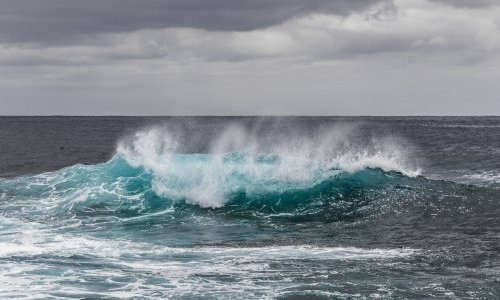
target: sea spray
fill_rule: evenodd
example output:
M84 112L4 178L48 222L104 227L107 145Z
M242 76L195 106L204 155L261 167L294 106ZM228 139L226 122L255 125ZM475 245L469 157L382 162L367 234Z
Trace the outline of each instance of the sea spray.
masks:
M192 204L197 204L203 207L222 207L229 199L229 195L240 192L251 196L297 190L310 188L343 172L353 173L368 168L379 168L385 171L397 171L409 176L417 176L421 170L409 165L408 161L400 147L391 139L372 139L366 144L353 144L354 138L350 130L345 128L330 128L315 136L306 137L296 136L292 138L283 139L278 135L265 138L262 142L254 133L246 131L242 126L233 125L228 127L218 136L214 137L208 154L182 154L178 150L187 147L181 144L167 128L151 128L137 132L131 137L122 141L118 146L117 155L127 161L132 167L140 167L153 175L153 189L158 195L171 199L182 199Z

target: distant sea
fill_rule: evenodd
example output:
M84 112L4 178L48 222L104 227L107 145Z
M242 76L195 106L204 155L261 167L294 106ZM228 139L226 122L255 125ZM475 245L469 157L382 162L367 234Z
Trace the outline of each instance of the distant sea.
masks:
M0 298L155 299L163 298L186 299L429 299L500 299L500 117L0 117Z

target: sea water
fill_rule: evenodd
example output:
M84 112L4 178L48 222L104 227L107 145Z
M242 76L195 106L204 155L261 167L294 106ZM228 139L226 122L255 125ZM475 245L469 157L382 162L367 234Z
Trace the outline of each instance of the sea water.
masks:
M261 118L251 117L239 118L179 117L175 118L75 117L2 117L1 122L0 206L0 298L56 298L207 299L291 299L440 298L497 299L500 293L500 118L333 118L315 117Z

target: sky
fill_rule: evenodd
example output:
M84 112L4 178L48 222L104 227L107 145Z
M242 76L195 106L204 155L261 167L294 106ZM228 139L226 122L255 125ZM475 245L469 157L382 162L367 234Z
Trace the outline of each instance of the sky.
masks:
M0 0L0 115L500 115L500 1L496 0L150 0Z

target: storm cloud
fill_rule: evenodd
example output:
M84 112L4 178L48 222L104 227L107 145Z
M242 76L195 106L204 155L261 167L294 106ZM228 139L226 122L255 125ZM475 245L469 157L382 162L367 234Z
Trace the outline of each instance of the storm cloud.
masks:
M24 43L6 43L0 49L0 64L12 66L47 65L81 65L104 64L122 60L153 60L188 61L192 60L233 62L269 58L281 59L292 58L308 61L338 60L369 56L412 55L422 59L461 64L484 60L497 53L500 46L500 8L479 9L474 11L423 1L402 0L394 2L381 2L366 9L342 15L328 13L334 7L342 7L342 12L347 13L347 3L339 2L335 5L318 2L300 6L297 1L294 18L280 18L281 23L270 25L256 17L252 21L257 29L235 30L240 24L225 23L226 30L212 30L210 26L203 28L201 21L194 18L189 27L174 27L148 28L146 22L134 22L134 31L125 31L124 27L116 26L116 32L94 20L95 28L86 30L78 30L80 39L69 42L70 32L76 27L56 33L67 35L68 39L49 43L49 36L40 34L37 39L45 38L44 43L39 43L35 37ZM325 8L319 13L312 13L301 16L298 12L319 10L321 4ZM259 4L254 9L272 8L272 1L267 6L260 2L254 2ZM236 5L231 8L243 13L242 5ZM277 6L276 11L285 10L285 6ZM224 10L219 11L214 9L214 13L225 14ZM178 18L183 13L173 13ZM69 25L79 23L74 20ZM202 5L203 11L208 8Z
M247 1L217 0L0 0L0 94L1 114L299 114L469 114L500 113L500 88L494 79L500 77L500 2L487 0L472 1L448 0L251 0Z
M433 1L459 7L478 8L492 6L498 5L498 1L496 0L445 0L433 0Z
M379 0L249 0L243 1L223 0L64 0L0 0L0 41L7 42L66 42L87 35L110 32L126 32L147 29L181 27L225 31L243 31L259 29L278 24L295 17L299 17L313 13L327 13L343 15L365 8Z

